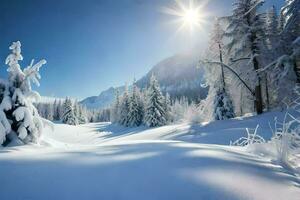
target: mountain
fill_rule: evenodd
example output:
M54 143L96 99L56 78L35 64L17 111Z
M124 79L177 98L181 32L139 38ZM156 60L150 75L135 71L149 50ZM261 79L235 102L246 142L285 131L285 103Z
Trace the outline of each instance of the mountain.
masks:
M117 89L122 93L123 92L125 87L123 86L119 87L116 88L112 87L111 87L108 89L102 92L101 92L99 96L94 96L88 97L81 101L80 102L80 103L90 109L104 108L109 107L112 102L113 102L115 97L115 93Z
M207 88L202 88L200 84L204 82L204 68L197 68L198 56L193 55L189 54L179 54L165 59L157 64L143 77L137 81L137 85L142 89L146 88L149 82L151 75L154 74L157 78L160 84L161 89L164 93L167 92L169 93L172 99L179 98L183 96L187 96L190 100L199 100L205 98L207 94ZM89 97L81 101L80 103L91 109L108 107L114 100L115 93L117 89L121 94L124 90L124 86L116 87L117 88L112 87L105 91L101 92L99 96L95 96Z
M151 75L154 74L158 80L160 84L161 89L164 93L167 92L170 94L171 98L179 98L182 96L186 96L190 99L197 100L205 98L207 94L207 89L202 88L201 84L204 80L204 68L197 68L198 56L194 56L189 54L179 54L166 59L160 62L156 65L143 77L137 81L137 84L140 88L144 88L148 85Z

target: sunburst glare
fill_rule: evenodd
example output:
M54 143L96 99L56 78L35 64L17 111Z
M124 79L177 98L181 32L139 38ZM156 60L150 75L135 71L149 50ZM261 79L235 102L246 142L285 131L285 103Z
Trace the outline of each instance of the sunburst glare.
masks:
M177 17L172 21L177 24L178 24L179 27L177 31L186 30L188 29L191 33L192 32L197 29L200 29L205 22L205 17L206 19L207 14L203 12L202 8L206 5L208 1L201 1L201 3L198 1L190 0L186 1L182 0L177 0L173 6L171 7L164 7L162 10L163 13Z

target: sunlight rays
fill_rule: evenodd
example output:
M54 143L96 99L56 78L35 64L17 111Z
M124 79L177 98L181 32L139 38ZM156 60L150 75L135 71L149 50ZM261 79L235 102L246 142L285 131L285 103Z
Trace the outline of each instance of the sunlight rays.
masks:
M163 13L176 17L170 22L175 24L179 27L178 28L175 33L176 34L179 32L184 31L188 31L192 33L196 30L201 30L202 26L206 23L206 17L209 15L202 10L202 9L208 2L208 0L204 0L200 2L198 1L192 0L186 1L180 0L176 0L174 5L173 5L169 7L163 7L162 10Z

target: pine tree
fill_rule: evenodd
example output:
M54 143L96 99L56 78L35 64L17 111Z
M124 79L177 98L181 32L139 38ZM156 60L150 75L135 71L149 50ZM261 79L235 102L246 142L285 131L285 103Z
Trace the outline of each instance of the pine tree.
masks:
M7 57L5 62L8 66L7 70L9 74L2 100L0 106L0 119L1 123L0 130L1 128L0 142L6 144L13 140L19 143L37 142L38 138L42 134L43 124L43 120L39 115L37 110L31 101L32 98L39 99L39 94L31 89L31 82L39 86L39 82L40 76L39 71L40 67L46 63L46 61L42 60L35 64L33 59L29 66L22 70L19 61L23 60L21 53L21 43L18 41L12 44L9 48L13 52Z
M63 105L64 111L62 118L62 122L66 124L73 125L77 125L78 123L76 117L74 113L74 111L71 99L67 98L66 98Z
M295 89L296 84L300 82L300 47L299 40L297 43L297 38L299 38L300 32L299 15L300 17L300 0L286 0L285 6L281 9L280 16L278 22L278 27L277 32L276 39L274 39L275 47L269 49L273 54L269 53L267 56L268 58L272 58L265 69L265 71L268 75L268 83L270 83L269 91L270 95L270 103L271 107L277 107L281 106L285 108L287 104L291 103L296 96ZM267 28L267 33L269 32Z
M224 63L223 58L224 51L223 46L224 31L220 24L220 20L216 19L210 38L210 43L207 53L208 51L207 57L212 60L219 60L218 64L206 64L205 71L206 69L207 82L209 86L209 93L205 101L206 101L205 112L210 113L209 117L215 120L220 120L232 118L235 116L233 107L232 102L228 99L230 99L225 79Z
M0 144L3 144L6 140L6 136L10 133L11 129L11 125L6 116L5 111L6 110L11 108L10 99L7 97L9 97L8 92L8 84L2 80L0 78L0 103L1 101L0 108Z
M78 104L78 117L77 117L79 125L80 124L85 124L87 121L87 113L86 108L81 105Z
M261 76L258 74L258 70L262 67L261 60L261 54L264 47L264 20L262 13L258 13L258 9L264 2L260 0L237 0L234 6L233 15L229 17L229 24L226 31L227 40L229 40L227 47L228 52L227 54L231 56L233 60L237 60L243 58L250 58L245 62L239 64L238 71L243 74L243 78L251 85L253 86L255 99L254 104L257 114L261 114L263 111L262 82Z
M153 74L152 75L150 80L150 84L147 93L147 102L145 114L145 122L147 126L153 127L165 125L167 122L165 109L164 111L165 105L164 98L160 90L160 88L158 82Z
M230 99L224 91L225 90L218 90L220 91L216 91L216 95L213 103L214 111L214 119L217 120L224 120L229 119L235 117L233 108L232 103Z
M46 103L45 106L45 117L47 120L51 120L52 122L53 118L53 107L52 103Z
M144 111L143 104L141 101L141 95L137 86L135 82L134 81L132 88L132 93L130 97L129 115L129 125L132 126L139 126L142 124L144 115Z
M166 119L167 122L171 122L173 121L171 113L171 99L169 93L166 93L164 100L165 99L164 107Z
M79 113L79 105L77 100L75 100L73 106L73 112L75 117L76 117L78 123Z
M58 120L61 120L64 112L63 101L64 100L59 100L58 106L57 110L59 118L58 116Z
M120 120L120 111L121 101L120 97L119 90L116 91L115 100L111 110L112 115L111 116L111 121L114 123L118 123Z
M275 58L279 56L280 52L282 52L278 42L279 40L279 33L278 29L279 25L279 21L276 10L275 6L273 6L267 13L266 21L266 25L265 32L266 30L265 37L266 43L268 46L268 56L264 56L268 58L268 62L272 62Z
M57 99L55 99L53 105L53 120L57 121L57 120L61 119L59 117L58 107L59 105Z
M119 123L124 126L128 126L130 125L129 122L130 122L129 119L130 100L129 97L127 84L125 87L125 90L121 100L120 112L120 116Z
M299 24L300 18L300 0L286 0L285 6L282 8L281 12L283 16L284 26L283 24L283 29L281 33L281 35L287 46L286 47L288 51L287 54L291 54L293 50L290 44L291 44L299 37L300 33L300 22Z

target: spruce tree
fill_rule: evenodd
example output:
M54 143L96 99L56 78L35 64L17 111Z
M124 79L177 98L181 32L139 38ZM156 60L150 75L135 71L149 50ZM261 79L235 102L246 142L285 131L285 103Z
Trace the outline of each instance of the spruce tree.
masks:
M261 54L263 51L264 45L263 41L265 41L264 28L265 24L264 21L263 14L258 12L259 7L261 7L264 2L260 0L236 0L234 7L232 16L228 17L229 23L225 34L227 37L228 42L227 47L227 54L234 60L238 60L244 58L248 58L248 60L244 62L238 62L236 69L247 82L254 88L254 106L256 110L257 114L261 114L263 111L262 82L261 76L258 71L262 66L262 58ZM243 105L243 101L241 106L247 106L246 103Z
M81 124L85 124L87 121L87 115L86 108L81 105L78 105L79 107L78 123Z
M209 93L206 99L206 111L210 116L214 120L221 120L226 119L233 118L235 115L232 102L231 102L225 78L224 63L223 59L224 49L223 50L224 31L220 24L220 20L216 19L213 29L210 36L209 46L207 56L210 59L219 61L218 64L207 64L206 69L207 82L209 86Z
M117 90L115 96L115 100L113 105L111 109L111 121L114 123L118 123L120 120L120 113L121 101L120 97L119 90Z
M169 93L166 93L165 98L165 102L164 107L166 119L167 122L171 122L173 121L171 113L171 99Z
M78 123L76 117L74 113L74 111L71 99L67 98L66 98L63 105L64 111L62 118L62 122L66 124L73 125L77 125Z
M165 125L167 122L166 118L165 105L164 98L160 90L160 88L158 82L153 74L152 75L150 80L150 84L147 93L147 101L145 115L145 124L149 126L149 127L153 127Z
M229 119L235 117L233 108L232 103L230 99L224 91L225 90L218 90L217 92L216 90L216 95L213 103L214 111L214 119L217 120L224 120Z
M286 47L288 51L287 54L291 54L293 50L292 46L291 45L300 35L300 0L286 0L285 6L282 8L281 12L283 16L284 26L283 24L283 29L281 33L281 35L287 46Z
M266 26L265 31L266 31L265 35L266 37L265 38L268 49L268 61L271 62L276 58L277 58L282 51L279 44L279 31L278 29L279 25L279 21L275 7L276 6L272 6L272 7L269 11L268 9L266 20Z
M137 86L135 82L134 83L132 87L132 93L130 97L129 115L129 125L132 126L138 126L142 124L144 115L144 110L143 105L141 101L141 95Z
M125 90L121 100L120 111L120 116L119 123L124 126L128 126L130 125L129 122L130 122L129 119L130 100L129 97L127 84L125 87Z
M4 142L6 144L13 140L19 143L37 142L38 138L42 134L43 124L43 119L39 115L37 110L31 101L32 98L38 100L39 94L31 89L31 82L35 83L38 87L40 76L39 71L40 67L46 63L46 61L42 60L35 64L33 59L29 66L24 69L21 68L19 61L23 60L21 53L21 43L18 41L12 44L9 48L12 52L6 59L5 64L8 64L8 82L1 86L1 90L3 90L0 106L0 127L1 131L0 138L0 144Z

